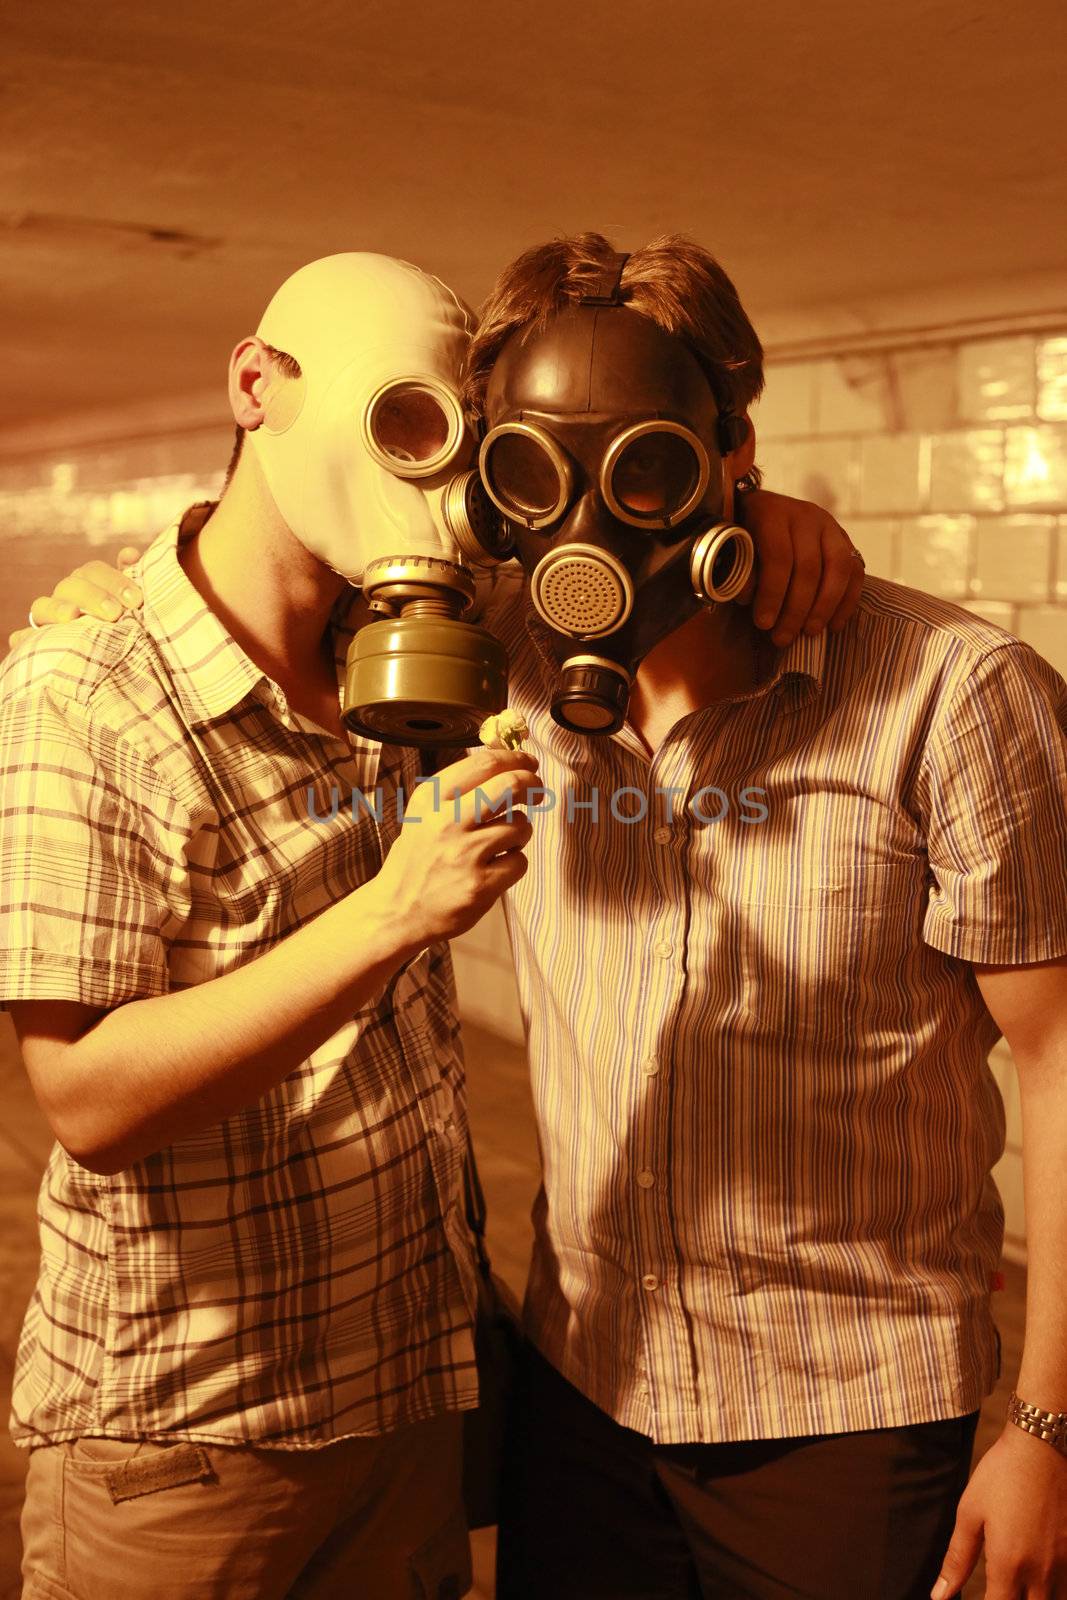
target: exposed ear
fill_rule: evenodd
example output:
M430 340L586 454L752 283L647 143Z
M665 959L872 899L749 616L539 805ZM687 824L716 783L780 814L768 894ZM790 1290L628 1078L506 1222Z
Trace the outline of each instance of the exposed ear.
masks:
M755 431L747 411L739 420L744 422L747 430L743 442L737 446L724 458L725 470L731 483L735 483L746 475L753 465L755 456Z
M247 431L252 431L260 427L264 419L264 407L272 375L272 362L264 342L256 336L249 336L236 346L230 358L228 388L231 407L236 424Z

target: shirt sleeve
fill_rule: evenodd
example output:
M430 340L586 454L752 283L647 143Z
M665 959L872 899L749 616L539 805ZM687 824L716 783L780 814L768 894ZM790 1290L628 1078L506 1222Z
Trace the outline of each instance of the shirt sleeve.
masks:
M176 866L184 863L188 829L181 826L183 814L165 789L148 753L95 721L90 709L39 684L0 703L0 1001L55 998L110 1008L126 1000L163 994L168 988L166 931L172 924Z
M933 880L922 932L927 943L948 955L979 964L1025 965L1067 954L1067 686L1051 666L1021 641L1010 641L987 652L957 686L928 738L919 779L920 804L926 812L929 864Z

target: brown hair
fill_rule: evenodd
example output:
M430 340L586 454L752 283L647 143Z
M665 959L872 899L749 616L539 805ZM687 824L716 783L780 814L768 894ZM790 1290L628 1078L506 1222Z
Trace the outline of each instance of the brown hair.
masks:
M285 378L298 378L302 376L302 369L295 357L270 345L265 343L264 348ZM236 428L234 444L224 477L223 492L229 486L241 456L246 430L239 425Z
M729 277L711 254L682 235L664 235L628 257L621 276L620 297L626 304L686 342L703 367L721 409L742 413L760 395L763 385L763 348ZM577 301L610 268L615 249L603 235L591 232L558 239L526 251L502 271L481 311L480 324L469 349L465 368L464 399L472 413L481 416L490 372L505 342L519 330L541 331L565 303Z

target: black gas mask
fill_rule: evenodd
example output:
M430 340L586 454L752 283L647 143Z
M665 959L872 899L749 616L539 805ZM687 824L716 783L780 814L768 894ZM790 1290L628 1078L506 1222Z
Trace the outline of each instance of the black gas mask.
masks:
M635 668L653 647L703 606L731 600L743 589L751 573L754 547L746 530L723 520L726 489L723 458L744 441L748 424L719 403L706 371L686 343L620 302L618 286L625 256L619 256L602 284L580 302L566 307L540 332L516 333L504 346L489 379L480 466L483 486L509 523L516 555L529 575L532 605L552 633L561 673L551 712L561 726L586 734L609 734L623 725Z

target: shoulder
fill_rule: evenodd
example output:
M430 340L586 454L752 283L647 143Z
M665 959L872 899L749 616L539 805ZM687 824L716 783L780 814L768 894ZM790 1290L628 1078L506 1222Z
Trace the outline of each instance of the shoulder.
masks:
M113 624L86 617L44 628L19 643L0 665L0 738L5 748L5 762L31 760L30 752L54 748L64 740L72 757L75 746L96 770L120 769L155 790L172 786L172 753L184 743L185 730L155 647L138 614L125 614Z
M1003 629L959 605L885 579L871 577L866 580L857 611L868 635L909 642L933 651L954 652L979 658L989 650L1013 641L1013 637Z
M868 658L887 673L902 671L913 684L924 679L939 697L969 683L977 690L994 678L1024 677L1037 683L1059 702L1067 697L1067 686L1056 670L1028 644L990 621L954 603L884 579L868 578L855 616L858 632L867 648Z
M88 707L102 690L117 684L124 675L124 663L137 649L142 630L134 617L126 614L115 623L106 623L87 617L42 628L21 641L0 664L0 704L44 693L54 702Z

